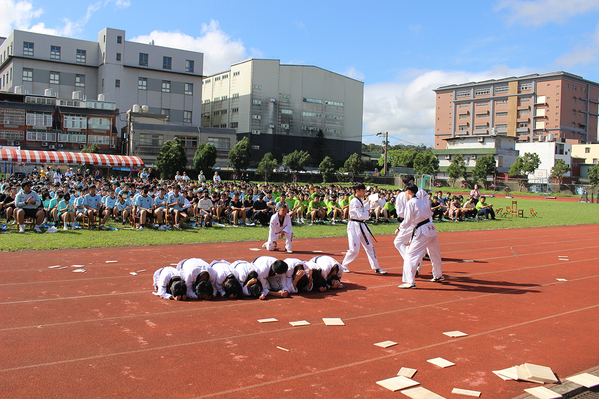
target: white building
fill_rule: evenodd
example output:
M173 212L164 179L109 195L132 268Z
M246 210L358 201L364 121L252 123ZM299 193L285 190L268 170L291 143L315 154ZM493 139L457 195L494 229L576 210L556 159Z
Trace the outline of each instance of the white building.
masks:
M322 130L329 155L339 158L347 158L353 153L361 153L363 102L363 82L314 66L296 65L281 65L279 60L251 59L232 65L230 70L206 77L203 81L202 92L203 103L201 125L208 127L232 128L250 138L254 156L260 156L267 152L283 155L298 149L313 152L317 131Z
M200 125L201 103L201 85L203 69L203 54L201 53L126 41L124 30L106 28L99 33L97 42L16 30L6 38L0 38L0 91L36 94L44 94L46 89L52 89L58 98L93 99L113 101L121 112L130 109L134 104L148 105L151 113L170 115L170 122L185 125Z
M516 147L522 157L526 153L537 153L541 161L539 167L535 170L534 174L527 176L531 179L546 178L551 174L551 170L555 164L556 159L562 159L568 166L572 167L572 144L563 142L541 142L527 143L523 142L521 143L516 143L515 149ZM563 176L571 176L570 171Z

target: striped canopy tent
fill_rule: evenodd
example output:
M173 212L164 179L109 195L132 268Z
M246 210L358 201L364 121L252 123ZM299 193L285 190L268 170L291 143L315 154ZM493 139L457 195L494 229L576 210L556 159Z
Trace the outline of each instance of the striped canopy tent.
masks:
M101 166L120 167L128 167L135 168L144 166L143 161L138 157L107 154L82 153L63 151L36 151L28 150L0 149L0 161L7 161L19 163L58 164L84 164Z

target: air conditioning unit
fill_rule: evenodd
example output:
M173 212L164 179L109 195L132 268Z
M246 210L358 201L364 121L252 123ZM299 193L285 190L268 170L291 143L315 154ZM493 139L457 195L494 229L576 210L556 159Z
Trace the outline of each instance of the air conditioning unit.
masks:
M20 141L15 141L14 144L16 146L20 146Z
M81 98L81 91L76 91L72 92L72 100L80 100Z
M48 145L48 143L46 142L42 142L42 146L45 147L49 146Z
M60 148L63 148L64 146L64 144L58 144L59 149Z
M55 149L56 147L56 145L52 144L53 145L49 145L49 149Z
M484 142L484 137L479 137L478 140L478 142L482 142L480 143Z
M110 147L111 148L113 149L117 147L116 146L115 144L111 144Z
M8 140L7 141L7 146L12 146L14 145L14 141Z
M451 158L451 155L447 154L446 156L445 154L445 159L448 160L452 159Z
M81 149L85 148L85 145L84 144L80 144L79 147Z

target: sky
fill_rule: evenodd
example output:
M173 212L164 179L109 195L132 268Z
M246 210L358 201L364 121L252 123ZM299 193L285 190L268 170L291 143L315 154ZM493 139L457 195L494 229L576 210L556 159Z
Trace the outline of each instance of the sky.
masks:
M437 1L418 2L399 0L386 1L328 0L279 1L197 0L193 1L83 0L0 0L0 36L6 36L14 29L19 29L96 41L98 32L107 27L126 30L126 40L185 49L204 52L204 75L229 69L230 64L250 58L278 59L284 64L314 65L364 82L363 143L382 143L375 133L388 131L390 144L433 144L435 101L434 89L440 86L529 74L565 71L599 83L599 0L537 0Z

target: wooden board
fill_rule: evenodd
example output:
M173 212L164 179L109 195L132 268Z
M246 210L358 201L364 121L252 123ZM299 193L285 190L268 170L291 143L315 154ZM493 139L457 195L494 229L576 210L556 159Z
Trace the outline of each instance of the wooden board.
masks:
M328 326L343 326L345 325L343 321L339 318L322 318L323 322Z
M439 358L429 359L426 361L442 368L450 367L455 365L456 364L440 357L437 357Z
M379 385L383 386L383 387L395 392L396 391L418 385L419 383L406 377L402 376L398 376L375 382Z

